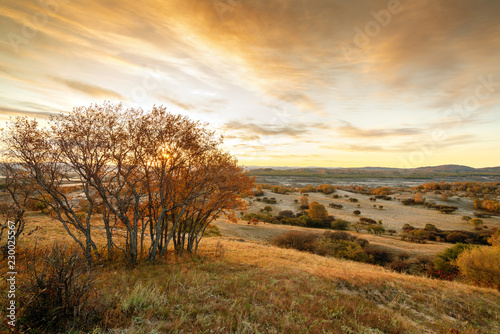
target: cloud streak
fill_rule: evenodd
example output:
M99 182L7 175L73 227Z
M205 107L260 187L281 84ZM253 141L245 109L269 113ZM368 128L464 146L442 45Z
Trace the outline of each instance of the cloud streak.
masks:
M344 122L344 124L336 129L343 137L358 138L378 138L389 137L412 136L422 134L426 129L408 127L402 128L376 129L362 129L354 126L348 122Z
M126 100L127 98L120 94L112 90L101 87L96 85L84 83L79 81L61 78L54 78L54 80L65 85L67 87L90 96L100 98L110 98L122 100Z
M51 116L57 116L61 114L60 112L42 111L34 111L22 109L13 108L5 107L0 106L0 115L5 116L20 116L40 118L47 119Z
M315 131L329 129L329 126L323 123L315 123L311 124L299 123L277 124L264 124L246 123L238 121L232 121L225 123L224 128L227 131L242 131L264 136L281 136L300 137Z

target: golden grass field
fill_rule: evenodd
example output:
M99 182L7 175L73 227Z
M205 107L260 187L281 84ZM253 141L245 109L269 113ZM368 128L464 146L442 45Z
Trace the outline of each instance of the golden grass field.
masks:
M500 333L500 293L494 290L475 287L457 282L451 282L396 273L378 266L319 256L290 249L277 248L267 243L273 237L288 230L305 229L297 227L264 224L252 225L242 222L235 224L221 220L216 223L224 237L203 239L197 256L178 258L172 254L152 265L144 261L134 268L128 268L117 258L110 261L102 259L100 270L100 283L95 291L96 304L105 303L105 316L101 325L95 328L94 332L152 333L170 332L175 333L443 333ZM58 222L41 213L28 213L29 224L19 246L23 250L33 246L36 240L39 247L47 246L56 241L72 244L70 239ZM362 235L372 242L417 254L433 254L446 248L450 244L413 244L401 241L396 237ZM443 216L450 227L462 214L444 215L425 209L434 218L433 222L438 226L437 219ZM373 212L369 217L389 220L389 213L399 209L383 203L385 208L377 218ZM103 246L105 242L103 232L96 229L96 241ZM220 242L225 251L223 256L215 256L216 245ZM280 209L286 208L285 196L293 203L294 195L285 195ZM328 199L312 195L310 201L316 198L326 203ZM349 217L350 208L346 208L344 216ZM27 234L38 226L38 230Z

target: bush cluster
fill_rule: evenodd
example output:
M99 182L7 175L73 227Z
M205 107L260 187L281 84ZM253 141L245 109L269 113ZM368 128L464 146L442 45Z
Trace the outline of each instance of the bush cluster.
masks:
M256 201L261 202L263 202L267 204L277 204L277 202L276 198L272 197L271 198L265 197L261 198L256 198Z
M335 232L327 231L322 235L314 233L291 231L277 237L272 242L275 246L286 248L291 248L324 256L329 256L363 262L368 262L370 259L369 255L363 249L368 245L368 241L356 237L346 232Z
M439 230L433 224L428 224L422 229L414 227L406 223L402 228L403 232L401 235L402 240L420 243L425 243L428 241L439 241L453 243L460 243L482 245L488 245L488 240L491 236L493 232L491 231L484 231L479 233L461 230Z
M104 305L95 287L98 282L99 273L95 267L89 267L86 258L79 249L54 244L50 249L40 250L34 250L27 260L26 277L22 282L20 288L22 292L19 303L23 306L18 315L20 328L44 332L64 332L77 327L82 330L91 330L94 325L101 322L104 313L109 305Z

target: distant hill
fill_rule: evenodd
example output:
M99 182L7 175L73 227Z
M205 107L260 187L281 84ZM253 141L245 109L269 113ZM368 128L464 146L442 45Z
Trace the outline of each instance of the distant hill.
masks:
M488 167L484 168L479 168L479 170L487 172L500 172L500 167Z
M420 178L427 179L437 177L500 177L500 167L475 168L461 165L441 165L439 166L431 166L408 169L377 167L345 168L333 168L313 167L299 168L287 167L249 168L249 174L255 176L284 176L334 178Z
M475 171L476 169L472 167L460 165L441 165L439 166L431 166L415 168L414 170L417 171L440 172L458 172L456 173Z

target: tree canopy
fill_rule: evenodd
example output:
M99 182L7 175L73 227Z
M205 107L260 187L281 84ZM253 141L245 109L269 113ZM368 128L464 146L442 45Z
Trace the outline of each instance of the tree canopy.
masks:
M72 238L84 251L90 262L92 254L99 255L98 247L94 244L95 219L100 217L106 233L108 253L114 248L120 249L131 263L135 264L140 253L145 251L152 262L158 254L164 254L171 241L178 252L195 252L207 225L222 214L233 219L235 210L241 209L245 205L239 194L252 191L253 181L237 163L235 158L221 149L222 139L202 123L191 120L185 116L168 113L164 107L154 107L150 110L137 109L106 103L102 105L75 108L71 114L51 117L47 127L41 127L36 120L18 117L9 126L3 139L5 147L5 163L26 176L27 182L36 183L36 198L47 205L54 217L58 219ZM123 233L117 233L118 228L126 231L125 238Z

